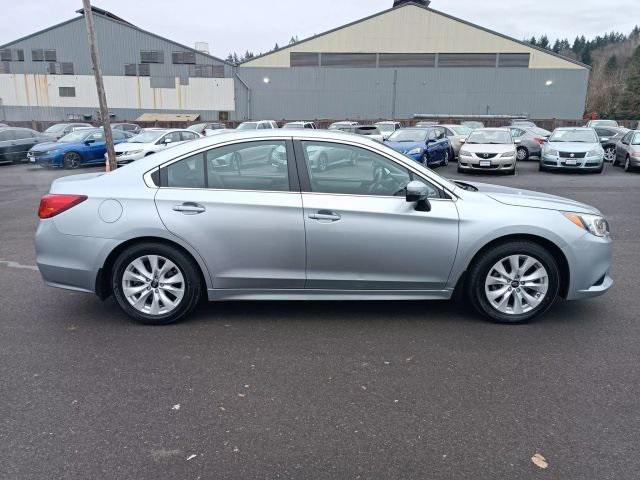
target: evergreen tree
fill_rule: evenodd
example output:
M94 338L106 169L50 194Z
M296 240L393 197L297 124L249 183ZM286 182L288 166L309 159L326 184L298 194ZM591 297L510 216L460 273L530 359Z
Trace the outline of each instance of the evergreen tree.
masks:
M537 41L535 36L532 36L530 40L528 40L528 43L534 46L538 45L537 44Z
M561 43L559 39L556 39L556 40L554 43L552 48L553 52L558 53L560 52L561 47Z
M640 118L640 44L634 51L628 66L628 70L626 84L625 107L626 113L629 117Z
M584 48L586 49L582 52L581 59L582 63L589 65L592 65L593 61L590 48Z
M605 66L606 71L610 73L615 71L619 68L617 56L615 54L611 56L610 56Z
M548 49L550 44L549 41L548 37L546 35L542 35L538 41L538 46L543 48Z

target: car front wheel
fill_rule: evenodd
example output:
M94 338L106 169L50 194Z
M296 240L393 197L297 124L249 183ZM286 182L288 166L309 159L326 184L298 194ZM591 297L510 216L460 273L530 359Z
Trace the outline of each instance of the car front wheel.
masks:
M542 314L551 307L558 295L560 283L560 275L558 265L554 257L543 247L536 243L525 241L517 241L503 244L485 251L475 260L468 273L467 284L467 294L473 306L482 314L494 322L511 324L527 322Z
M152 325L165 325L178 321L193 310L201 297L202 288L197 264L180 250L163 244L146 243L132 246L121 253L115 261L112 271L111 286L117 303L131 318L140 323Z

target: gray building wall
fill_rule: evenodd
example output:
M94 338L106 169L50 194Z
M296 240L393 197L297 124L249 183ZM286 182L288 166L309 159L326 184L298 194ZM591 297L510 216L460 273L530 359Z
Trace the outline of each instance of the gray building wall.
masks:
M585 69L472 68L414 68L392 69L350 68L288 68L238 67L237 74L249 86L250 94L242 98L236 96L236 112L249 112L252 119L358 119L398 118L407 120L417 114L486 115L518 115L527 114L533 118L557 118L568 119L581 118L584 111L589 71ZM545 85L550 80L554 83Z

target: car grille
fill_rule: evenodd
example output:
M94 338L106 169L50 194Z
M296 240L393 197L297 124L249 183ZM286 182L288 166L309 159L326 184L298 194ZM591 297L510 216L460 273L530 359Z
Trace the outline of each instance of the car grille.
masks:
M586 154L586 152L559 152L560 159L561 158L585 158Z
M478 158L485 159L489 159L493 158L497 156L497 153L476 153L476 155Z
M32 152L28 152L28 156L35 158L39 158L46 155L47 153L48 152L36 151L30 151Z

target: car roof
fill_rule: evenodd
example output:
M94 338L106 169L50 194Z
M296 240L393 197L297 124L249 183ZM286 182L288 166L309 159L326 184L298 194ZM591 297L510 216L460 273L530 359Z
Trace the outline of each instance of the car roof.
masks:
M559 127L554 130L567 130L565 131L575 130L591 131L595 130L591 127Z
M485 127L476 130L473 132L486 131L500 131L510 133L510 129L507 127Z

